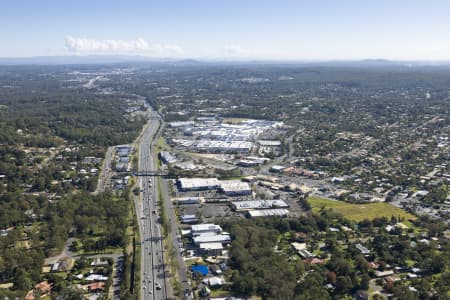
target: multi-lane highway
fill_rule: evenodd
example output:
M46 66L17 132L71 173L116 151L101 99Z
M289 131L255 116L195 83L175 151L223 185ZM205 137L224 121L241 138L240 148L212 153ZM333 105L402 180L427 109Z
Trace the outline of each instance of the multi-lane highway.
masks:
M139 179L141 190L140 200L136 201L136 208L140 231L141 241L141 299L168 299L167 292L161 230L159 220L158 205L158 185L155 177L147 176L140 176ZM152 117L145 128L140 139L138 172L156 171L156 166L152 156L151 147L161 121L156 113L152 113Z

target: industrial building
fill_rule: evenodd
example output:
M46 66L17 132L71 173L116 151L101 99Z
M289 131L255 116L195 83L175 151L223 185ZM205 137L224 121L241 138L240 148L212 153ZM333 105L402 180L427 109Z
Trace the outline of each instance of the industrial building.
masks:
M131 151L131 147L127 145L121 145L116 147L117 155L120 157L126 156L130 155Z
M279 147L281 146L281 142L277 140L259 140L258 139L257 144L264 147Z
M249 210L247 213L249 217L263 217L278 216L283 217L288 215L289 213L290 212L286 209L265 209L263 210Z
M202 255L213 256L217 256L222 255L222 252L224 248L222 243L218 242L212 242L208 243L200 243L199 248L200 251Z
M223 245L231 242L231 238L229 234L225 233L222 233L222 229L219 225L208 223L210 224L202 224L192 225L191 228L192 239L194 244L199 247L199 252L204 255L222 255Z
M229 234L218 234L216 235L201 235L193 237L193 240L194 244L199 245L202 243L229 243L231 242L231 238Z
M161 151L160 154L160 158L163 163L167 164L171 164L176 162L177 161L176 157L169 153L170 152L165 151Z
M199 203L204 203L204 198L202 197L182 197L178 198L172 198L172 202L173 202L179 205L200 204Z
M127 163L119 162L118 164L117 162L115 169L116 167L116 171L123 172L123 171L127 171L128 169L128 165Z
M210 235L219 234L222 230L221 226L219 225L208 223L206 224L201 224L193 225L191 226L191 230L192 236L193 236L206 235L204 234Z
M251 201L234 201L231 203L233 207L234 210L239 211L259 210L263 209L284 208L288 208L289 206L285 201L281 200L253 200Z
M275 166L271 166L270 171L276 173L281 173L285 168L284 166L274 165Z
M253 160L243 159L238 161L238 165L244 167L252 167L259 166L261 163L257 161Z
M253 143L245 141L229 141L207 140L199 140L195 145L194 149L198 151L213 152L213 153L217 152L234 153L246 153L250 152L253 148Z
M243 182L238 180L227 180L223 181L220 181L220 190L224 193L229 196L234 196L251 195L252 191L250 186L247 182Z
M174 122L170 122L168 123L169 127L176 128L189 126L193 126L194 125L194 121L176 121Z
M199 221L197 217L195 216L197 215L184 215L180 217L180 218L181 223L195 223Z
M191 191L208 190L212 190L217 189L220 187L220 183L217 178L181 178L177 180L178 186L182 191Z

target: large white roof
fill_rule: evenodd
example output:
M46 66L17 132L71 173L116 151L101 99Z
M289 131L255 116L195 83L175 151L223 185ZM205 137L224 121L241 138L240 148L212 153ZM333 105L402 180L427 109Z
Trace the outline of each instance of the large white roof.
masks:
M207 224L196 224L191 226L191 230L194 232L199 231L222 231L222 229L220 225L218 225L210 223L205 223Z
M259 217L278 216L286 216L290 213L289 212L287 209L267 209L263 210L251 210L248 212L251 217Z
M286 208L290 206L284 201L282 200L253 200L251 201L236 201L232 202L232 204L236 210L243 210L264 209L271 209L276 207L279 208Z
M217 178L180 178L178 180L180 184L182 189L189 189L205 187L219 187L220 184Z
M208 243L218 242L219 243L226 243L231 241L230 235L226 234L221 234L217 235L200 235L192 238L195 244Z
M220 181L220 185L221 189L225 192L234 191L243 191L250 190L250 186L247 182L243 182L239 180L223 180L225 181Z

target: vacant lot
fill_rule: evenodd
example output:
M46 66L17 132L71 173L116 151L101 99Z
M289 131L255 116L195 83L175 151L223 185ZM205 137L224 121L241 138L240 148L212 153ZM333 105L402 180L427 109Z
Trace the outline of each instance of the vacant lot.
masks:
M326 209L330 209L341 214L349 219L357 222L365 219L369 219L371 220L378 217L384 217L391 218L392 216L404 218L404 220L415 219L415 216L412 215L399 208L387 203L354 204L348 203L347 202L330 200L315 196L309 196L308 200L314 212L319 212L322 208ZM410 222L403 222L408 226Z

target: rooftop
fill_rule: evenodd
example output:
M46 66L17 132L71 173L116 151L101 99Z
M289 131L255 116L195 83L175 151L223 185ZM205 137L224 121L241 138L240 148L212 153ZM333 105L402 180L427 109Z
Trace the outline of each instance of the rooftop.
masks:
M263 209L282 208L286 208L290 206L284 201L282 200L252 200L250 201L236 201L232 202L233 207L238 211L245 210Z
M252 217L257 217L276 216L287 216L289 213L290 212L286 209L265 209L263 210L252 210L248 211L249 216Z
M244 191L249 190L251 189L249 184L247 182L243 182L239 180L227 180L225 181L220 181L220 187L226 194L226 192L237 191Z

